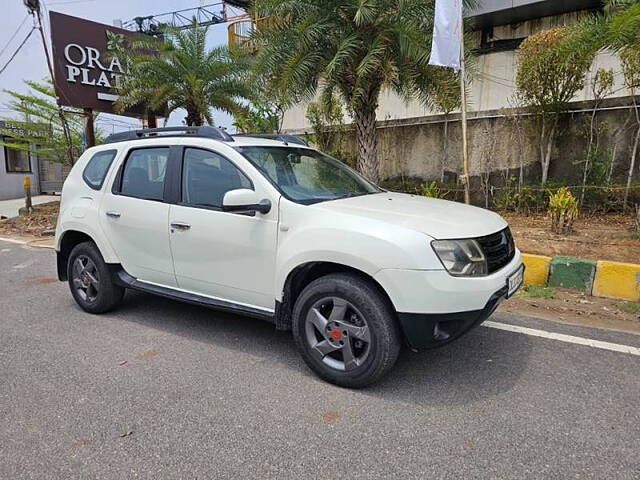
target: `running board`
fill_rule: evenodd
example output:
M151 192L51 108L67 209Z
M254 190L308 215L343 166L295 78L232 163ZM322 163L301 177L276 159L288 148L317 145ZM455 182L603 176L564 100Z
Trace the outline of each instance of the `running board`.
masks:
M118 264L110 264L109 266L114 283L123 287L172 299L213 309L264 320L274 323L275 321L274 313L265 311L248 306L222 300L219 300L197 294L184 292L170 288L146 283L139 280L129 274Z

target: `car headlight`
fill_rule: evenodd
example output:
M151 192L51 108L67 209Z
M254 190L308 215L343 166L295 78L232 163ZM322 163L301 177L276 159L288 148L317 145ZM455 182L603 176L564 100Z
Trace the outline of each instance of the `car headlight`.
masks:
M486 258L480 246L475 240L469 239L461 240L435 240L431 242L433 248L445 268L451 275L458 276L473 277L484 276L488 274L488 268Z

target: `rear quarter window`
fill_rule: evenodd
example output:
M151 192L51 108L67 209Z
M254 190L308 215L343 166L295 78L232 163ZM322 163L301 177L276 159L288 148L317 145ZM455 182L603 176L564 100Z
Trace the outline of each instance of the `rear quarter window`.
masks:
M117 150L107 150L96 153L88 162L83 172L83 178L86 184L91 188L95 190L100 190L104 182L107 173L113 160L117 154Z

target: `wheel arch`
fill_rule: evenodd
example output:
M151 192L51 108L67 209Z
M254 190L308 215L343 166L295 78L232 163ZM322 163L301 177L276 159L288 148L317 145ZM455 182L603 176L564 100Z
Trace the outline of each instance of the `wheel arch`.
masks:
M83 242L93 242L96 246L105 260L105 262L108 262L104 248L96 239L95 236L90 234L85 231L74 229L69 229L62 233L57 243L57 273L60 281L67 281L67 265L69 256L74 247Z
M308 261L293 268L287 276L282 289L281 300L276 302L276 309L275 322L278 330L290 330L292 322L291 317L294 305L296 300L305 287L315 280L324 276L335 273L350 273L358 276L368 281L377 289L395 312L394 305L390 297L380 283L370 274L362 270L352 266L340 263L328 261Z

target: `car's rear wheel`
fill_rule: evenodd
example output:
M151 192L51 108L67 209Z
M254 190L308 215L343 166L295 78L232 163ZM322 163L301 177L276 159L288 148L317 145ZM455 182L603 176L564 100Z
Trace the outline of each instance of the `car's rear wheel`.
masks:
M75 300L81 308L90 313L104 313L113 309L119 305L123 298L125 289L113 283L109 270L94 242L83 242L74 247L69 256L67 270L70 289Z
M293 333L298 348L309 367L322 378L337 385L354 388L365 387L379 380L394 366L399 354L401 343L401 335L394 312L386 298L373 283L355 274L339 273L319 278L308 285L299 296L295 304L293 314Z

